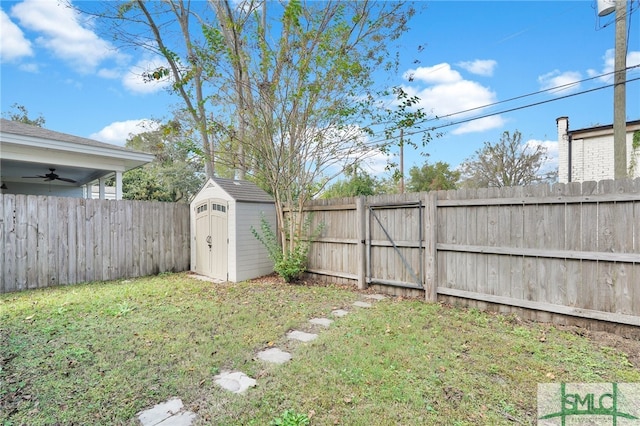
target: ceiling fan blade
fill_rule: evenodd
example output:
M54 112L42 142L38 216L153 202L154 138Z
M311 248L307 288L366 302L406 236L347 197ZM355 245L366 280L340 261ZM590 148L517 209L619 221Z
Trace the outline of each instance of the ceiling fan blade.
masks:
M38 176L22 176L22 178L40 178L47 179L47 176L44 176L40 175Z
M76 183L76 181L72 179L67 178L63 178L59 177L56 179L63 181L71 183Z

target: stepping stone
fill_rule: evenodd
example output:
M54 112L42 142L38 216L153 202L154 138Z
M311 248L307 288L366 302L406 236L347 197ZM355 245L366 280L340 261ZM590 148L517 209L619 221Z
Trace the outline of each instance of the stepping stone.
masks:
M353 305L358 307L365 308L371 308L372 306L372 304L367 302L357 301L353 303Z
M316 325L320 325L328 328L333 321L327 318L313 318L309 320L309 322Z
M290 360L293 356L289 353L276 348L271 348L262 351L257 354L258 358L265 361L278 364L282 364Z
M183 411L183 404L180 398L173 398L163 403L157 404L151 408L140 412L135 415L143 426L153 426L157 425L166 426L189 426L195 418L196 414L189 411Z
M292 331L287 333L287 337L290 339L298 340L304 342L309 342L317 338L319 336L316 334L303 332L301 331Z
M386 299L386 296L381 294L372 294L370 295L366 295L365 298L372 299L378 301Z
M247 376L247 375L241 372L222 372L221 374L214 376L214 381L220 386L225 389L234 393L239 394L245 392L248 388L256 386L256 380Z
M342 317L346 316L349 312L345 310L342 309L332 310L331 314L336 317Z

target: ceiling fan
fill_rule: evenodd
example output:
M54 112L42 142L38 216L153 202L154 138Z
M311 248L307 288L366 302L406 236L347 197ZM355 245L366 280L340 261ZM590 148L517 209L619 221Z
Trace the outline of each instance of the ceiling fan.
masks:
M46 181L60 180L63 181L71 183L76 183L76 181L72 179L60 177L59 175L55 173L55 168L49 168L50 172L44 175L32 176L23 176L23 178L42 178Z

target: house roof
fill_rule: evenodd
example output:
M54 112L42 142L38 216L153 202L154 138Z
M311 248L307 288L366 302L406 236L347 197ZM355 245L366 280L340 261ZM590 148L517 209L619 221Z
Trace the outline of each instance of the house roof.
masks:
M0 141L2 147L0 168L3 182L20 182L34 184L44 183L39 180L28 180L24 176L41 176L51 169L55 169L55 173L75 181L75 183L55 182L62 185L80 186L117 172L123 172L143 165L153 160L154 155L110 144L5 119L0 119Z
M221 178L212 178L211 180L221 188L232 198L237 201L244 202L249 202L272 203L274 202L273 198L266 192L252 182L244 180L237 180Z
M26 124L21 122L4 119L0 119L0 133L5 134L9 134L21 137L27 137L48 140L89 147L99 148L131 154L134 153L148 155L149 154L127 148L98 141L46 129L38 126Z
M588 134L613 134L613 123L608 125L596 126L592 127L572 130L568 130L567 133L572 136L575 137ZM640 120L633 121L626 121L626 132L634 131L640 129Z

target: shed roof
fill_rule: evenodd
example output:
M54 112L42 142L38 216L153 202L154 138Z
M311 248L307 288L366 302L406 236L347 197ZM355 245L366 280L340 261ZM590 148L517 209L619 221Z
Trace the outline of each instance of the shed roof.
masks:
M273 198L266 192L252 182L244 180L237 180L221 178L212 178L211 180L218 185L232 198L237 201L244 202L249 202L272 203L274 202Z

